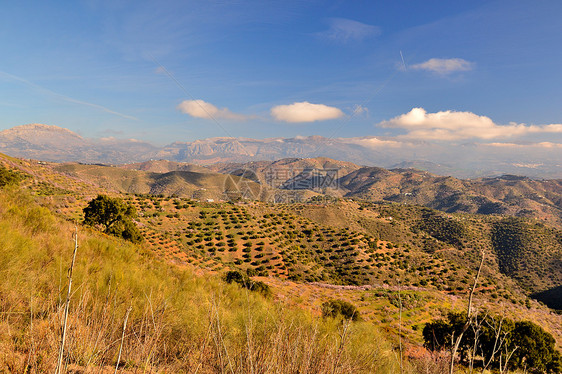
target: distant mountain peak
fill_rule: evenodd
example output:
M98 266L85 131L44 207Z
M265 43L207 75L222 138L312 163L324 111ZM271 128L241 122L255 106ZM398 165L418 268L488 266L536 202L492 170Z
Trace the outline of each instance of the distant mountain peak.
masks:
M21 137L32 136L36 135L40 133L47 133L71 136L77 138L82 139L82 137L76 133L68 129L61 127L53 125L49 125L37 123L33 123L31 124L27 124L14 127L6 130L0 131L0 134L6 136L14 136Z

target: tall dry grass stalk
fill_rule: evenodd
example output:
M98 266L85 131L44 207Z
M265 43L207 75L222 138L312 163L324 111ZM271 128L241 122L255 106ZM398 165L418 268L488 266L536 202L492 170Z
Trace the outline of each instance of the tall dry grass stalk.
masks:
M130 312L131 312L132 308L133 307L129 307L126 314L123 326L123 330L121 340L118 357L117 357L114 374L118 374L117 373L121 360L122 350L125 337L126 328Z
M78 247L78 230L76 226L74 237L75 244L71 264L69 269L68 282L68 287L64 311L64 316L62 328L61 340L57 364L55 371L55 374L59 374L63 372L62 366L63 364L64 347L66 338L68 317L72 286L72 276L75 263L76 255Z

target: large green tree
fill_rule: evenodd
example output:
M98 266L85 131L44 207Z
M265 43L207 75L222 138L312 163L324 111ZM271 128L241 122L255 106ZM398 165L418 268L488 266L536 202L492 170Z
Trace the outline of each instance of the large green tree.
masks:
M539 326L529 321L514 322L506 318L495 317L485 313L477 316L479 324L467 330L459 348L461 355L461 363L469 364L470 353L474 348L476 342L476 350L475 354L481 356L483 360L478 364L494 367L499 367L500 359L504 366L510 357L508 367L512 369L522 369L532 373L562 373L561 354L556 350L554 337ZM452 336L458 336L460 329L466 321L466 315L462 313L449 313L446 320L441 319L426 324L423 330L424 344L429 350L449 350L451 346ZM478 331L478 339L475 343L475 331Z
M101 227L105 233L121 237L132 242L140 242L142 237L138 229L132 220L136 217L136 211L134 207L125 203L120 198L114 198L101 194L89 202L87 207L83 208L84 216L84 223L88 225Z
M555 346L555 339L550 334L534 323L529 321L515 322L515 328L513 332L512 344L518 347L514 354L514 360L518 368L526 368L534 373L560 373L562 369L560 355Z

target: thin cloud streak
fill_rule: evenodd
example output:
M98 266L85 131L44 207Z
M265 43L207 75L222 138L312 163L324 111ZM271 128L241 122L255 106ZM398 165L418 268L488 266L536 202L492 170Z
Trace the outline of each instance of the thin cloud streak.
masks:
M318 33L317 35L323 38L343 44L354 41L361 41L369 37L380 35L380 28L376 26L366 24L349 19L339 18L331 18L329 20L330 26L328 30Z
M127 119L138 121L139 119L135 117L115 111L101 105L80 100L69 97L46 88L29 81L25 79L6 72L4 71L0 71L0 75L8 78L25 84L29 86L42 93L59 98L59 99L76 104L87 106L97 109L107 113L111 114Z

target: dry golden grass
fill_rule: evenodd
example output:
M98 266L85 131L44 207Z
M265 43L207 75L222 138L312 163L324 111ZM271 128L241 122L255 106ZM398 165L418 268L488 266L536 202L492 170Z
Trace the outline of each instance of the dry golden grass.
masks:
M74 274L64 358L65 372L84 373L110 372L117 364L121 372L256 373L350 373L397 372L398 363L391 347L372 324L364 323L344 324L334 320L324 320L301 310L295 310L227 284L214 277L196 277L187 269L169 265L142 248L79 227L79 246ZM29 194L18 190L0 191L0 372L21 373L54 372L59 347L68 269L73 248L71 223L56 218L48 209L38 206ZM117 362L125 316L129 307L131 311L124 337L121 361Z

